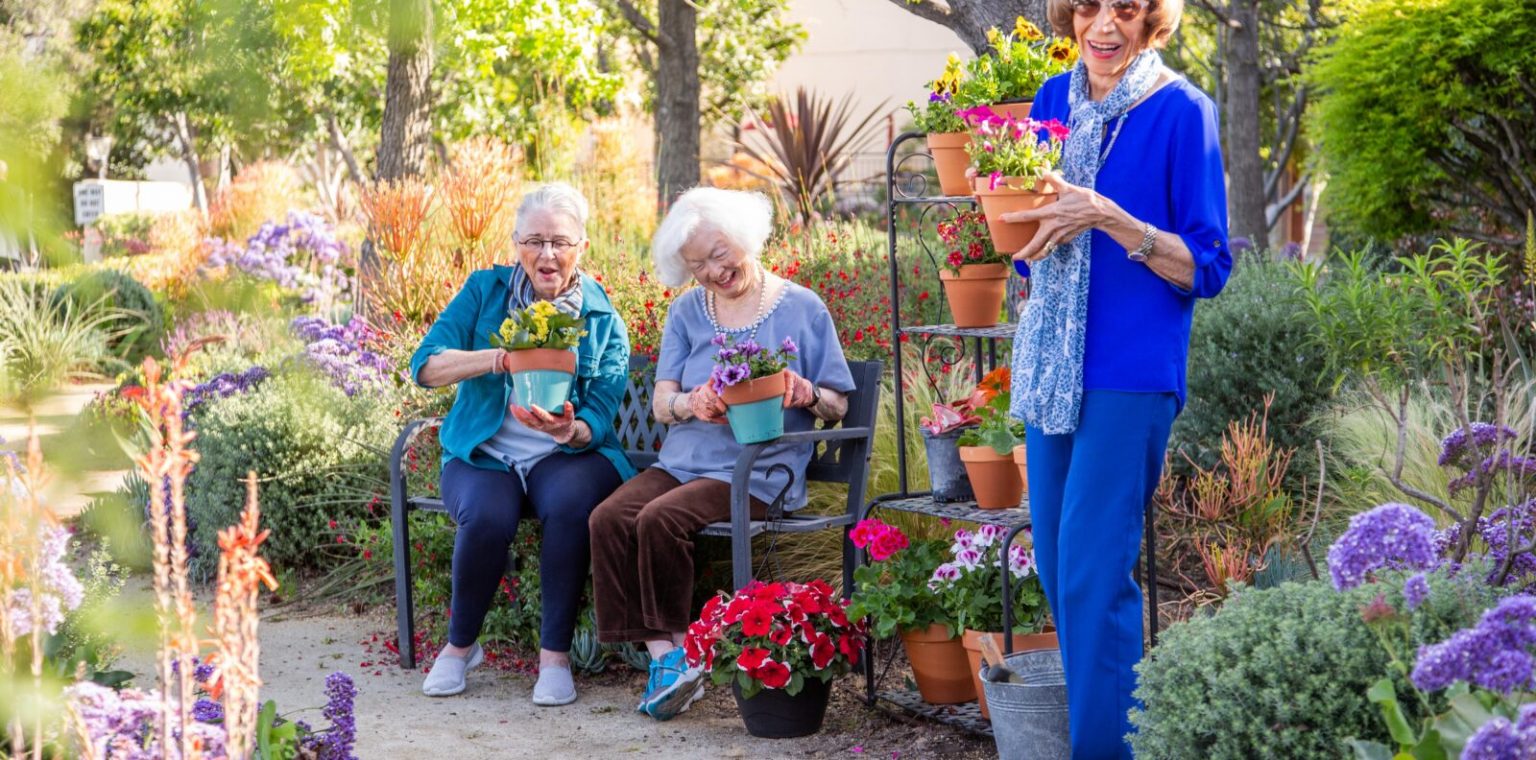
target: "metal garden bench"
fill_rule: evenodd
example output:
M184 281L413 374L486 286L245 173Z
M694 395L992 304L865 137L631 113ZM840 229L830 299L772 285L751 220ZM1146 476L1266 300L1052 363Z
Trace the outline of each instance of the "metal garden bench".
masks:
M786 481L763 521L750 519L748 487L752 466L769 443L746 445L736 462L731 489L731 521L712 523L699 533L704 536L727 537L731 540L733 581L738 590L753 578L751 538L766 533L802 533L833 528L843 529L843 589L850 589L856 557L848 535L863 508L880 393L881 361L849 362L857 389L849 397L849 408L844 420L814 430L787 434L773 443L814 442L817 450L804 473L794 473L782 465L770 471L770 477L784 476ZM412 442L421 431L441 425L441 417L410 421L397 438L390 457L391 516L393 529L398 641L401 668L415 668L413 592L408 512L415 510L446 512L442 499L410 492L403 461ZM642 356L631 361L630 380L615 425L628 456L638 470L654 465L668 428L650 417L654 365ZM810 482L840 483L848 487L844 512L830 515L813 515L782 511L783 499L795 477L804 477Z

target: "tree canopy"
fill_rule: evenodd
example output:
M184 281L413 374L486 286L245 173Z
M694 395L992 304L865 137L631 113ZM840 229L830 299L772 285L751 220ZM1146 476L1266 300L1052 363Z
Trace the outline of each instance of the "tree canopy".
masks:
M1527 213L1536 208L1536 2L1493 0L1375 0L1342 26L1332 44L1318 52L1309 79L1324 91L1312 115L1325 167L1331 173L1328 201L1340 220L1362 232L1390 238L1415 234L1451 234L1501 242L1512 240L1523 230Z

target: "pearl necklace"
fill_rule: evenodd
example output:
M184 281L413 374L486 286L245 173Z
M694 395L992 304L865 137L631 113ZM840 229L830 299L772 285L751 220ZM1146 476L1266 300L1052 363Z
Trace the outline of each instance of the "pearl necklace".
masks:
M705 290L705 305L706 315L711 326L716 334L743 332L751 330L754 336L765 317L766 295L769 283L764 275L759 287L759 299L754 321L748 325L738 328L725 328L721 326L718 320L715 301L715 294L711 291Z

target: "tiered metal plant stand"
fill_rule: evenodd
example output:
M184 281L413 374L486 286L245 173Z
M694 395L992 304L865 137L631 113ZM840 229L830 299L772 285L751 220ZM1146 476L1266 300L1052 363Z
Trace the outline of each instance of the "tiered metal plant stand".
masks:
M864 517L881 508L1007 528L1002 550L1004 557L1018 534L1030 526L1027 495L1015 509L982 510L973 502L937 503L928 492L910 492L906 448L908 429L905 404L902 336L920 345L925 356L934 356L942 364L952 366L968 354L972 356L976 380L998 365L997 339L1012 339L1016 326L1010 322L982 328L963 328L950 324L905 327L902 322L900 285L904 264L899 260L897 214L902 207L915 207L921 220L934 209L974 205L974 197L927 195L927 175L903 167L914 161L932 159L922 151L899 156L902 144L925 137L920 133L910 132L901 134L886 151L886 180L891 317L897 432L898 492L877 496L865 507ZM886 705L980 735L992 736L992 729L975 702L953 705L934 705L923 702L915 689L881 688L895 652L889 652L883 668L877 668L877 644L872 642L865 664L867 700L871 705ZM1152 640L1157 636L1155 569L1153 546L1152 505L1148 505L1146 524L1147 558L1147 588L1150 600ZM936 271L941 264L938 256L919 235L921 254ZM1002 572L1002 599L1011 599L1011 573ZM1004 604L1003 630L1012 630L1012 611L1010 604ZM1007 314L1016 314L1017 298L1010 287ZM1011 652L1011 636L1003 636L1005 652ZM935 382L926 360L923 367L930 383Z

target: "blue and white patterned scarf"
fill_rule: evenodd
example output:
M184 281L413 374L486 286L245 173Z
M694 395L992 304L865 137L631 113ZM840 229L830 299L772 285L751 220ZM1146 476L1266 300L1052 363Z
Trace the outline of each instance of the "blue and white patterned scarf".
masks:
M1084 350L1090 268L1091 231L1086 230L1068 243L1063 241L1050 256L1031 265L1031 290L1013 343L1011 403L1011 415L1051 435L1075 432L1079 422L1083 390ZM1063 150L1061 174L1068 183L1090 189L1095 187L1106 125L1119 117L1151 90L1163 68L1159 54L1151 49L1138 54L1110 94L1098 103L1090 99L1086 68L1081 60L1071 74L1069 94L1071 129Z
M530 279L521 265L515 265L511 277L508 311L525 308L539 300L548 300L536 294ZM579 273L567 289L550 301L556 309L571 316L579 316L583 305L583 297Z

